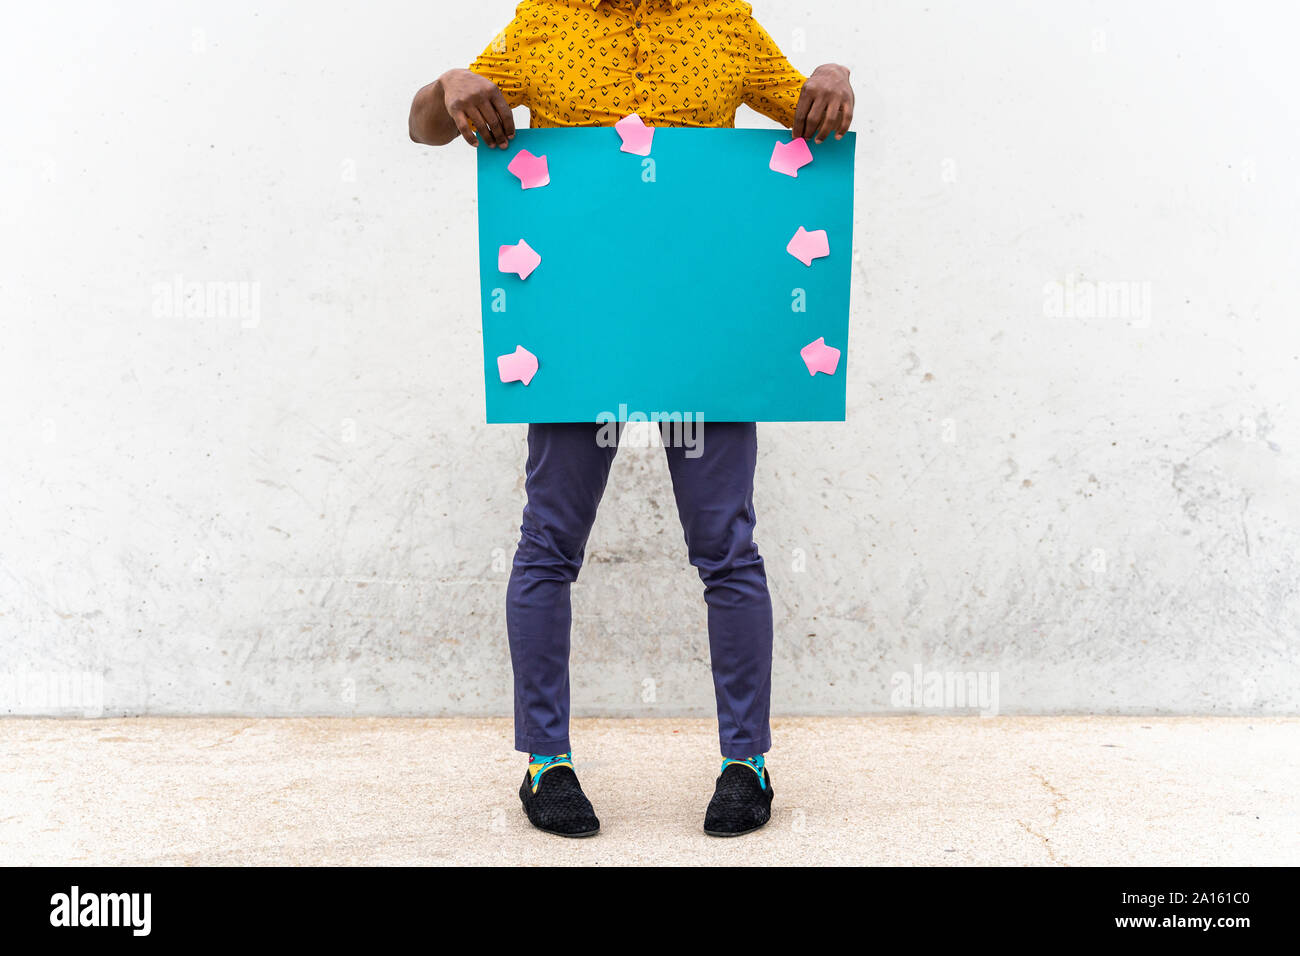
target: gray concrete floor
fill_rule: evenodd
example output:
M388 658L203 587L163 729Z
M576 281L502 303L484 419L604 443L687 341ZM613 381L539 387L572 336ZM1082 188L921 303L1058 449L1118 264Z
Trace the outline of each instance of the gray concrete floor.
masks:
M579 774L604 826L596 838L574 841L544 835L526 825L516 794L525 761L510 748L510 722L502 719L141 719L0 721L0 864L732 864L1298 864L1300 856L1300 719L1047 717L1019 718L875 717L774 720L777 745L769 757L776 795L773 823L743 840L715 840L700 832L718 761L712 720L577 720L574 733Z

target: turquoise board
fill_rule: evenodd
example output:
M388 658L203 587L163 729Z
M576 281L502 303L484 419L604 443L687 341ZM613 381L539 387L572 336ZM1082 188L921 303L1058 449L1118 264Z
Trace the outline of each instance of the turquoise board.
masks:
M793 178L768 169L773 146L790 135L773 130L656 129L649 158L621 152L618 132L611 128L519 130L509 150L477 149L480 261L487 421L491 423L597 421L675 412L709 421L844 421L848 351L854 134L811 147L814 160ZM540 365L530 384L500 382L496 359L521 345L536 356ZM541 256L541 264L525 279L498 270L498 248L522 239ZM785 250L799 227L827 230L830 254L806 266ZM523 149L548 159L550 185L524 190L507 165ZM843 353L835 375L810 375L799 351L820 337Z

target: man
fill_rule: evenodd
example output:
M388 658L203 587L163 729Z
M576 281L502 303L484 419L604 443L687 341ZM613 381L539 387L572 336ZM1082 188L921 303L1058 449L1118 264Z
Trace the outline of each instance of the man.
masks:
M608 126L634 112L649 126L731 127L742 102L818 143L850 129L854 98L846 67L821 65L805 80L752 16L750 4L724 0L523 0L510 23L468 69L453 69L416 93L410 112L410 137L419 144L444 145L460 136L472 146L508 149L515 130L511 108L527 105L533 127ZM540 829L566 836L594 835L600 825L574 771L569 734L569 675L570 585L576 578L616 449L598 442L596 423L530 424L526 470L527 502L507 597L507 623L514 675L516 748L531 755L520 794L528 820ZM732 836L756 830L769 820L773 791L768 769L772 615L763 562L752 540L756 432L754 423L708 423L693 454L664 442L689 558L703 579L723 764L704 822L709 835Z

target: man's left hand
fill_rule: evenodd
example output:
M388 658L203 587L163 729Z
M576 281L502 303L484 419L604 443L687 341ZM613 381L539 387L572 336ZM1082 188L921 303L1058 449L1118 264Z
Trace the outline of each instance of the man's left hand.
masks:
M849 130L853 118L854 94L850 84L848 68L837 64L824 64L816 69L809 77L802 88L791 131L795 137L813 138L820 145L833 130L838 140Z

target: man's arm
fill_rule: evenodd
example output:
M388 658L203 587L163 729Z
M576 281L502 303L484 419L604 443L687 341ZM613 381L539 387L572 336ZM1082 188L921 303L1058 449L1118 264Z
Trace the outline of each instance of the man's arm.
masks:
M460 135L472 146L479 145L474 133L475 128L490 147L507 148L515 133L512 111L502 91L491 80L465 69L452 69L417 92L410 107L409 134L414 142L430 145L445 145Z
M848 130L852 122L854 97L847 68L836 64L826 64L818 67L807 79L791 65L776 43L757 21L750 17L746 25L748 45L747 53L748 65L742 98L746 104L791 129L794 136L813 138L820 144L833 131L838 139Z
M460 136L473 147L478 145L474 130L489 147L508 148L510 139L516 134L511 109L527 102L527 83L523 65L526 45L534 40L528 26L531 9L526 0L519 5L515 19L500 32L467 69L452 69L416 93L410 110L409 129L412 141L430 145L445 145Z

